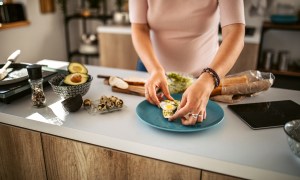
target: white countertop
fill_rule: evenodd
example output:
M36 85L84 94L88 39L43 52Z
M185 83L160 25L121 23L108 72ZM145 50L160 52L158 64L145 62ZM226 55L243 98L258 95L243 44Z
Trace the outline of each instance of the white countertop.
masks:
M223 108L225 116L223 121L218 125L213 128L204 131L193 133L177 133L160 130L146 125L138 120L135 113L135 108L145 98L136 96L117 93L113 93L109 86L103 84L103 79L97 78L97 74L116 75L122 77L135 76L147 78L148 74L140 72L92 66L87 66L89 72L94 78L90 90L83 98L96 99L103 95L113 95L122 98L127 106L124 109L113 113L92 115L88 114L83 108L79 111L75 113L67 113L62 109L61 100L49 87L45 89L48 107L39 109L33 108L31 105L30 95L24 97L9 104L0 103L0 122L42 132L72 139L122 151L175 163L206 170L251 179L300 179L300 160L293 155L288 146L286 136L282 128L277 128L261 130L252 130L232 112L228 109L226 104L218 103ZM282 100L290 99L300 104L300 91L296 91L272 88L267 91L257 96L246 99L242 103ZM66 62L43 60L41 64L51 64L57 67L67 66Z
M129 26L100 26L97 28L97 32L100 33L104 33L121 34L130 35L131 33L131 27ZM255 33L253 36L245 36L245 43L258 44L259 44L260 40L260 29L256 28ZM222 36L220 35L219 34L219 38L220 42L222 40Z

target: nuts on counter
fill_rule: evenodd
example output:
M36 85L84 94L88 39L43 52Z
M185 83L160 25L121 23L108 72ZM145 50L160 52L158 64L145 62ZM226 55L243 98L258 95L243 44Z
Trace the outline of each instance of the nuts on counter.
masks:
M123 100L115 96L111 96L109 97L102 95L99 99L92 101L89 99L85 99L83 104L85 109L90 113L98 113L98 112L102 113L106 113L115 111L120 110L123 108L124 104Z

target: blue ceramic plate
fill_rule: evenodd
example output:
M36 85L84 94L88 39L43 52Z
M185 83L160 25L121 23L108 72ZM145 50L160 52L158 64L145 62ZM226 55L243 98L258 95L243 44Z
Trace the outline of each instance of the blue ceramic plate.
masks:
M193 126L185 126L181 124L181 120L180 119L174 120L176 121L170 122L162 116L162 110L156 106L149 103L149 102L145 100L138 104L136 108L136 113L139 119L143 122L153 127L164 130L178 132L192 132L204 130L212 127L218 124L223 120L224 116L224 112L222 108L217 104L215 102L209 101L207 106L206 113L207 111L207 116L206 120ZM173 94L172 96L174 99L181 100L181 94Z

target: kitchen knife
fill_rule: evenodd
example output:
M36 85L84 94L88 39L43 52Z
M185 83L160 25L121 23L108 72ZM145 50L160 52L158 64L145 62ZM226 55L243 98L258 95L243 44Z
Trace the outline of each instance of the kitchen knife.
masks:
M17 58L20 54L22 52L19 50L17 50L9 56L6 63L0 70L0 80L4 79L7 75L8 73L6 69L10 66L11 63L15 62Z

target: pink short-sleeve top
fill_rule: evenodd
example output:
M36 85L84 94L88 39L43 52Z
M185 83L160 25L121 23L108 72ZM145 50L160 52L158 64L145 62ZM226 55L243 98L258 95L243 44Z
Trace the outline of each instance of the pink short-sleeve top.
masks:
M204 68L209 66L217 52L219 47L218 30L219 24L223 27L230 24L239 23L245 24L243 0L129 0L129 11L131 23L147 24L150 28L150 36L154 51L156 56L166 71L173 71L190 73L198 77Z

